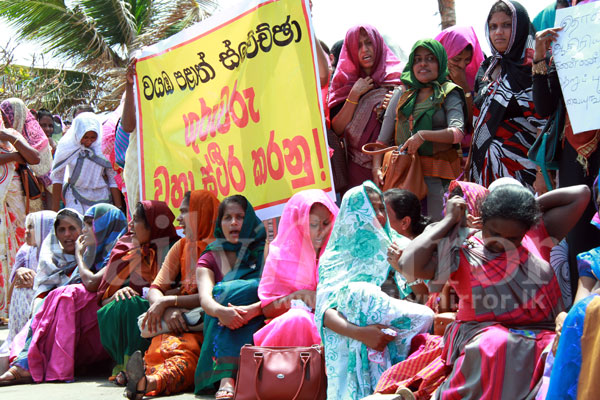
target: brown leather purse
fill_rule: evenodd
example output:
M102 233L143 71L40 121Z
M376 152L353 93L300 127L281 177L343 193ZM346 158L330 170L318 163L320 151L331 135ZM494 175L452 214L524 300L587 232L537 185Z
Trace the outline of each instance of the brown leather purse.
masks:
M324 357L324 350L322 345L316 345L309 347L266 347L246 345L241 348L240 364L237 377L235 395L235 400L325 400L327 386Z
M400 153L398 146L389 146L379 143L367 143L362 148L362 152L369 155L384 154L382 166L382 172L384 176L384 183L381 189L384 191L393 188L397 188L409 190L413 193L421 200L427 196L427 186L425 183L420 159L418 154L411 155L404 153Z

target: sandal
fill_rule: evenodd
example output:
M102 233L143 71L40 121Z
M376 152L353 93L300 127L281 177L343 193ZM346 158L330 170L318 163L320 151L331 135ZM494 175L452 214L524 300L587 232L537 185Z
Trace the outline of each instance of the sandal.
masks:
M117 375L113 376L110 377L109 380L114 382L117 386L125 387L127 384L128 380L125 371L120 371Z
M404 400L416 400L416 398L411 390L406 387L402 386L403 387L399 387L396 391L395 394L399 394L401 396L399 400L401 399Z
M0 379L0 386L6 386L24 384L28 384L33 383L33 379L32 379L31 375L22 375L22 369L18 367L14 366L9 368L4 375L8 374L12 375L12 379Z
M124 395L129 399L134 400L139 400L144 397L147 384L147 378L144 386L144 390L138 390L137 385L141 379L146 378L145 373L145 366L142 353L139 351L134 352L127 362L125 374L127 379L126 388Z
M230 400L234 398L235 391L231 388L223 388L216 391L215 395L215 399L218 400Z

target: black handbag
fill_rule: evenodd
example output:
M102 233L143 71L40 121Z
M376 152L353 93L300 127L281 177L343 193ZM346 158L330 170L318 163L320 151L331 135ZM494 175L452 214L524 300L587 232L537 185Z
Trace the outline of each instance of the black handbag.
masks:
M553 189L548 170L558 170L558 163L556 159L556 151L560 135L559 125L562 118L562 107L559 106L559 109L551 116L531 147L528 152L528 158L540 167L541 172L544 178L548 191Z
M36 199L41 198L43 192L43 188L38 179L30 169L27 164L19 164L18 171L23 186L23 190L25 194L26 198L26 214L30 213L29 212L29 202Z

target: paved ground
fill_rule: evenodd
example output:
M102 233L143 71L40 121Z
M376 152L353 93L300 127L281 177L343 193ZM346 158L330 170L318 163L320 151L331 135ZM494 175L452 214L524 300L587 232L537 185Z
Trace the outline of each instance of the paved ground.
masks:
M117 399L122 398L123 388L117 386L107 381L105 372L104 374L95 376L95 374L79 378L79 376L74 383L55 383L22 385L16 386L0 387L0 399L5 400L59 400L82 399ZM189 399L214 399L214 396L203 396L195 397L192 392L168 397L175 400ZM8 334L8 329L4 326L0 328L0 346L6 338Z

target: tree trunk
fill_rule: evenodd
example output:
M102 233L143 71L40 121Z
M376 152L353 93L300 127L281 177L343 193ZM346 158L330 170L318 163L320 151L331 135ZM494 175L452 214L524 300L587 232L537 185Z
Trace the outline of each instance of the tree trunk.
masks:
M441 17L441 24L442 30L452 26L456 25L456 21L455 2L454 0L438 0L438 4L439 10Z

